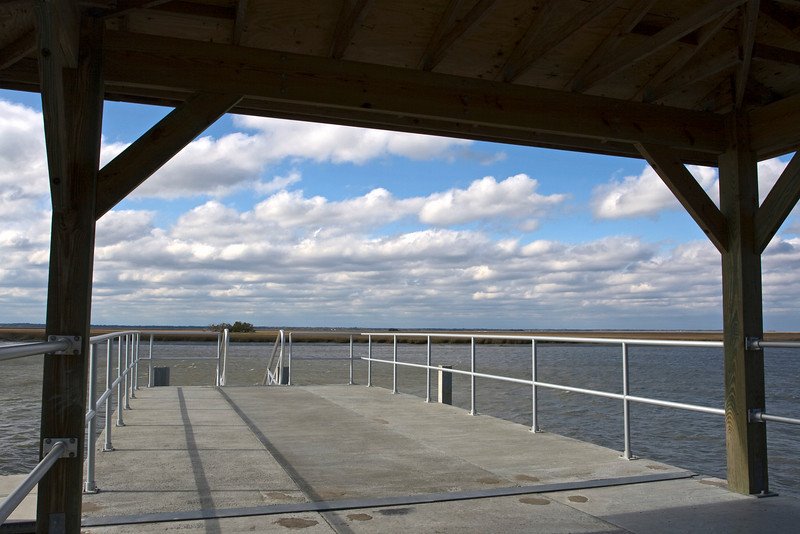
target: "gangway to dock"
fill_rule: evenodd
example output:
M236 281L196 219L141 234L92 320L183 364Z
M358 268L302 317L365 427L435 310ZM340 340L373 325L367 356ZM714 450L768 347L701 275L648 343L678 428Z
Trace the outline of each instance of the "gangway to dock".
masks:
M525 426L486 416L471 417L449 405L421 403L418 398L378 388L343 386L298 386L279 388L249 387L162 387L139 390L134 408L126 414L126 426L115 429L113 453L97 453L97 471L103 474L100 493L84 495L83 527L90 532L153 532L173 529L222 532L287 530L302 527L304 532L494 531L591 532L787 531L800 520L800 502L788 496L758 499L729 492L722 482L649 460L625 461L613 450L548 433L533 433Z

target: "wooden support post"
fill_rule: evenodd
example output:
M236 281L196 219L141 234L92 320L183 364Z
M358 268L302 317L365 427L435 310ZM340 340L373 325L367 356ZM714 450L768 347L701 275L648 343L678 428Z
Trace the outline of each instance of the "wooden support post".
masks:
M37 533L76 532L80 530L87 380L86 363L88 356L93 257L95 232L95 192L99 162L103 101L104 95L101 60L103 25L101 20L88 18L81 21L77 69L63 68L51 80L46 69L42 85L43 99L64 103L64 109L58 109L58 116L63 117L63 135L58 135L59 128L45 128L49 157L61 158L50 162L53 208L46 325L47 335L81 336L81 355L46 355L44 361L42 399L41 438L76 438L78 444L76 456L59 460L38 486ZM46 123L57 119L45 112ZM64 174L52 174L54 170L64 169Z
M748 410L765 409L763 351L748 349L748 338L761 338L763 334L762 305L761 260L760 250L756 242L755 221L758 205L757 160L749 142L748 129L741 116L731 115L729 129L729 149L719 158L720 182L720 206L728 227L728 245L722 253L722 268L725 377L725 412L728 486L731 490L746 494L766 493L768 489L766 427L763 422L749 422Z

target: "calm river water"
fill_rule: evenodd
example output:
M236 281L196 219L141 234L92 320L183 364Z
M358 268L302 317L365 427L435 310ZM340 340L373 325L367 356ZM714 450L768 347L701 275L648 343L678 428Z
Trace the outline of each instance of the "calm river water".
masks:
M635 455L655 459L708 475L726 477L723 417L632 403L631 410L632 451ZM650 347L629 347L631 394L713 407L723 407L722 349ZM41 383L41 356L0 363L0 475L27 472L35 465ZM539 393L539 426L544 430L623 450L622 406L619 400L541 389ZM617 347L538 344L539 381L621 393L621 350ZM294 343L293 384L347 384L349 371L348 345L333 343ZM766 349L766 384L768 413L793 417L800 417L800 351L788 349ZM800 496L800 427L768 422L768 438L771 490ZM477 379L477 412L531 425L531 387L485 379ZM528 345L477 345L476 359L478 372L530 379L531 351ZM232 343L229 350L227 386L260 385L272 344ZM154 363L171 367L171 385L214 385L215 361L168 360ZM216 356L216 343L156 343L154 357ZM438 344L433 346L433 365L453 365L454 369L470 369L470 345ZM425 370L400 367L398 373L398 390L425 398ZM453 404L470 409L470 377L453 375ZM367 365L358 359L367 354L366 344L355 344L354 379L357 387L366 385ZM425 345L399 345L399 361L425 363ZM373 386L392 388L391 366L373 363ZM373 358L392 359L391 344L374 344ZM104 357L100 361L98 391L104 390ZM140 365L140 387L147 384L147 365ZM433 399L436 395L436 375L432 379ZM141 354L146 357L147 347L142 344Z

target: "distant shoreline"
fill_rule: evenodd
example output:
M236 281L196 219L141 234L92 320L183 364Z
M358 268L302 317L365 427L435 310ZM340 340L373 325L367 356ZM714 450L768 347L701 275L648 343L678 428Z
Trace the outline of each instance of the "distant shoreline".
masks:
M721 331L609 330L454 330L436 329L428 332L436 334L526 336L568 337L675 340L700 341L722 341ZM156 341L189 341L212 340L217 337L217 333L206 329L196 328L181 329L126 327L97 327L90 330L93 336L129 329L141 331L142 342L148 341L151 333ZM286 328L285 332L292 332L293 341L304 342L349 342L349 336L354 335L354 342L366 342L366 337L359 335L366 330L335 329L313 330L306 328ZM45 339L44 327L0 327L0 341L40 341ZM230 338L231 342L246 342L269 343L274 342L278 334L278 329L261 329L251 333L231 333ZM372 329L372 331L387 332L386 336L374 336L373 342L389 342L395 334L399 342L408 343L424 343L426 339L420 337L412 338L403 336L404 333L421 331L408 329ZM800 341L800 332L766 332L765 341ZM469 339L454 337L433 337L432 343L468 343ZM527 343L527 340L518 340L476 339L476 343L487 344Z

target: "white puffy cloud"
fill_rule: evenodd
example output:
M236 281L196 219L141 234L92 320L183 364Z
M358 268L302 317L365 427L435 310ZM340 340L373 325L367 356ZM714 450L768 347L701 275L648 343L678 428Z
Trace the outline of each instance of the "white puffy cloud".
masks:
M454 225L472 221L503 217L507 219L525 221L528 229L532 229L531 220L538 216L548 208L564 201L567 196L562 194L546 195L537 194L538 182L523 173L510 177L498 183L493 177L488 176L474 182L466 189L452 189L446 192L434 194L427 198L418 216L422 222L435 225Z
M599 219L614 219L656 215L660 211L667 209L680 209L680 204L653 169L648 164L638 176L625 176L620 180L614 180L598 186L593 191L591 205L594 216ZM760 200L763 200L787 164L778 158L758 162ZM715 168L694 166L689 165L688 169L714 202L719 205L719 186L718 173Z
M363 164L372 159L396 156L416 160L447 159L471 157L489 162L503 158L502 154L484 154L471 151L472 141L414 134L256 117L234 116L234 124L250 132L237 131L220 137L203 136L193 141L132 193L134 197L174 198L200 195L218 197L246 188L265 194L290 185L292 175L265 182L260 178L269 166L285 160L310 160L318 163ZM105 164L126 147L124 143L104 144L101 160Z
M300 158L323 162L363 164L369 160L389 156L399 156L416 160L424 160L453 157L456 149L470 146L471 141L424 135L324 124L308 123L279 119L245 116L234 116L236 126L257 131L257 137L263 146L265 157L275 160L286 158Z
M675 209L681 206L654 170L648 164L639 176L627 176L619 180L614 180L596 187L593 191L591 204L594 216L600 219L612 219L653 215L664 209ZM718 201L718 185L716 179L716 170L706 167L688 166L690 171L713 200Z

